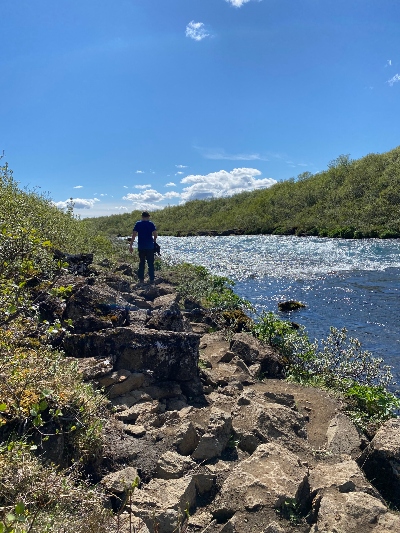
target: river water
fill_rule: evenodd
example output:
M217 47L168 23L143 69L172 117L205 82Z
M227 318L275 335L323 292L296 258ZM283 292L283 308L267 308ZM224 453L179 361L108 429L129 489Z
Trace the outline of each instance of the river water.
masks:
M396 382L400 385L400 240L385 240L373 239L353 240L287 236L258 235L253 236L199 237L159 237L163 258L173 263L183 261L204 266L214 274L228 277L235 282L234 292L250 301L259 313L263 310L274 311L282 318L294 321L305 327L311 339L327 337L330 325L339 328L346 327L350 336L358 338L364 348L391 365ZM303 302L307 308L289 313L278 313L277 302L291 299Z

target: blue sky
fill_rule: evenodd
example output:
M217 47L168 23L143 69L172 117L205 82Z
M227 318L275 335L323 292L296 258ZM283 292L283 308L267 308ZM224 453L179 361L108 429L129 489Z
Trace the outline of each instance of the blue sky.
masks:
M313 173L326 168L328 163L342 153L357 158L372 152L385 152L400 144L400 1L394 0L56 0L0 0L0 76L0 145L19 185L47 193L62 208L71 196L75 200L75 213L83 217L128 212L134 209L156 209L197 198L216 197L267 186L307 171Z

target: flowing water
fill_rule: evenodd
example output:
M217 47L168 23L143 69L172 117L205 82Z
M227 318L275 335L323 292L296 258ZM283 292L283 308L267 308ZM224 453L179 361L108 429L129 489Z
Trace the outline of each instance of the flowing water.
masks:
M263 310L274 311L283 318L297 322L305 327L311 339L326 337L331 325L339 328L346 327L350 336L359 338L364 348L394 367L395 380L400 384L400 240L383 240L375 239L351 240L310 237L302 238L291 236L257 236L198 237L159 237L163 257L173 263L185 261L207 267L212 273L231 278L235 283L235 292L250 301L259 312ZM286 300L298 300L305 304L306 308L289 313L278 313L277 302Z

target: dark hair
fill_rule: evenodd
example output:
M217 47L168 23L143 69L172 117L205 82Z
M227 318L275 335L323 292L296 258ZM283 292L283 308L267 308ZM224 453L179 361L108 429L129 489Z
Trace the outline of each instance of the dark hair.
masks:
M150 216L149 212L145 211L143 211L141 216L144 218L149 218Z

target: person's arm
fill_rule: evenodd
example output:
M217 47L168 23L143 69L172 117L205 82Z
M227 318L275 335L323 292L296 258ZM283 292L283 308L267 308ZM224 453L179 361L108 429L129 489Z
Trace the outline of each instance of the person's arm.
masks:
M135 241L136 237L138 234L138 232L137 231L133 231L130 243L129 252L132 253L133 247L133 242Z
M157 231L153 231L152 234L154 242L155 243L157 239L158 236Z

